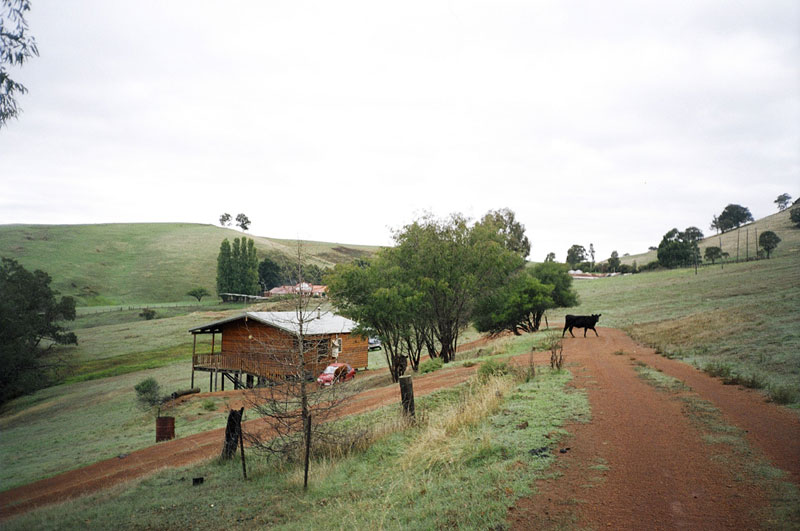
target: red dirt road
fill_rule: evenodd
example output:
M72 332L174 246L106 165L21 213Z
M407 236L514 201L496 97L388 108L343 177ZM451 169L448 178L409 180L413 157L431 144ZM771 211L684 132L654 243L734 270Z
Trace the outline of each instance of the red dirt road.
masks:
M762 488L745 476L747 470L726 445L711 445L703 440L703 433L687 414L679 400L643 381L634 371L635 363L641 362L683 381L701 399L712 403L721 412L724 422L747 431L746 438L753 450L784 471L795 484L800 483L800 420L795 412L765 402L763 395L733 386L727 386L688 365L661 357L652 350L637 344L619 330L601 329L599 338L592 335L566 339L564 353L574 375L573 387L586 389L592 410L592 422L567 427L575 435L561 444L571 449L565 454L559 454L557 469L564 474L560 478L537 483L538 494L518 501L509 513L509 521L514 529L591 528L640 529L749 529L762 527L763 511L768 503Z

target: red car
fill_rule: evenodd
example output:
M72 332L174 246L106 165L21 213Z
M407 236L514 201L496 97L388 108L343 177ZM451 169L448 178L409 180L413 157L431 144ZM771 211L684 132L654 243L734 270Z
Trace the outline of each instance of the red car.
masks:
M337 382L344 381L354 378L357 370L344 363L335 363L330 365L329 365L317 379L317 383L324 386L330 385Z

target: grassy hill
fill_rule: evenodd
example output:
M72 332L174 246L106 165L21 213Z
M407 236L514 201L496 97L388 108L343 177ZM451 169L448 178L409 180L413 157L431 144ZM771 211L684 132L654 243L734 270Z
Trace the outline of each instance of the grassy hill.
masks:
M710 235L699 242L701 256L707 247L716 246L730 254L728 261L735 261L737 257L737 247L739 260L753 259L757 254L757 236L768 230L775 232L782 241L772 255L777 257L800 252L800 229L796 228L789 218L789 209L760 219L734 230L729 231L719 235ZM635 261L639 267L658 260L656 251L648 251L643 253L621 257L621 263L630 265ZM665 227L664 234L672 227ZM658 245L660 240L653 243L654 247ZM680 231L687 227L678 227Z
M143 223L136 224L60 225L0 225L0 256L17 259L27 269L41 269L52 275L54 288L63 294L76 297L79 305L100 305L133 304L187 300L186 291L201 285L213 293L215 288L217 254L222 240L243 236L240 231L210 225L171 223ZM302 251L312 263L325 267L373 253L378 247L319 242L302 242ZM260 259L272 251L292 256L297 254L297 242L247 235L254 239Z

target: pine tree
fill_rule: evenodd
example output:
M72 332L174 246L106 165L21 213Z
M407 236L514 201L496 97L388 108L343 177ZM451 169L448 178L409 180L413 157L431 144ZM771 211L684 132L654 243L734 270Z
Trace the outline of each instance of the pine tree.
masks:
M225 238L221 243L217 266L217 294L232 292L232 262L230 242Z

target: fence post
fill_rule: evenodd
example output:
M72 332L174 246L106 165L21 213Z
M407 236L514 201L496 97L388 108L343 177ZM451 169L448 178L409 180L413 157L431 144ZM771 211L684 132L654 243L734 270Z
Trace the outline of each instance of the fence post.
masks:
M403 407L404 414L413 418L415 417L415 410L412 377L409 375L404 375L399 378L400 389L401 393L401 400Z

